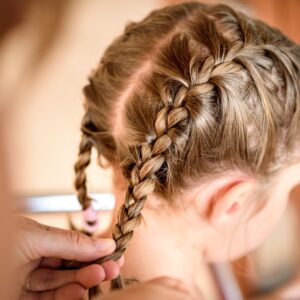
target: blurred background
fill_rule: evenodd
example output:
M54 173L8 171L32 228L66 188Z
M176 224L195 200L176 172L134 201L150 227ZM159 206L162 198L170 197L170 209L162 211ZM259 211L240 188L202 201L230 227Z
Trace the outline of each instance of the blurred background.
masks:
M2 112L1 121L3 125L11 180L14 195L23 199L34 196L44 195L73 194L73 166L76 159L80 137L80 124L83 113L82 103L83 97L81 90L89 74L97 64L105 48L123 29L125 24L130 21L138 21L155 8L181 2L174 0L112 0L108 1L92 0L86 1L82 0L20 1L0 1L1 18L0 23L0 32L9 23L15 23L0 42L0 103ZM298 258L299 214L300 191L295 190L293 194L295 201L270 239L261 249L227 267L234 276L233 280L242 290L244 296L255 297L259 294L281 288L288 282L298 282ZM249 0L231 1L201 1L204 2L227 3L248 14L255 16L280 29L291 38L300 43L300 0ZM91 192L111 193L111 169L102 169L94 162L88 170L88 187ZM48 215L41 213L30 215L45 223L63 227L68 225L64 214ZM278 299L268 294L267 299Z

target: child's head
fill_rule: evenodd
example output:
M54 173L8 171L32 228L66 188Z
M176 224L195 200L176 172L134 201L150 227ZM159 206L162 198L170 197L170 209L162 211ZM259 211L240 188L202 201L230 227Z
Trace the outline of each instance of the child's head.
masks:
M76 165L76 186L79 198L84 208L90 205L85 186L85 168L89 164L91 148L95 147L100 155L112 164L115 171L117 190L126 192L113 235L117 245L113 259L120 257L125 250L135 228L139 225L144 205L154 208L150 201L165 203L167 208L179 215L181 208L189 216L188 221L195 239L210 236L206 244L206 255L209 260L223 260L226 256L225 250L232 246L231 259L258 245L271 229L286 205L289 192L300 180L299 154L296 147L299 141L300 117L299 79L300 75L300 47L285 37L278 31L257 20L252 19L223 5L210 6L194 2L164 8L153 12L140 22L129 24L122 35L112 42L104 54L98 67L89 78L89 83L84 89L86 100L82 128L83 134L78 161Z

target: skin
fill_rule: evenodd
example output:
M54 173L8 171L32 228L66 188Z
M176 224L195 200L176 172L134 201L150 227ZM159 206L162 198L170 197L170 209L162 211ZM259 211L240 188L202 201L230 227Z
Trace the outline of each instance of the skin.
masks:
M111 253L115 250L115 243L112 239L92 238L78 232L64 230L43 225L30 219L22 217L13 218L8 204L13 202L10 192L7 173L4 164L4 152L0 157L0 240L5 241L0 248L0 299L39 300L58 300L69 299L74 300L87 299L87 292L88 288L99 284L105 280L111 280L117 276L124 261L124 256L117 262L109 261L101 265L91 265L78 270L59 270L62 259L66 259L82 261L90 261ZM168 277L162 277L116 292L106 294L103 300L115 300L119 299L128 300L140 299L183 300L190 300L195 299L189 290L188 286L180 280ZM30 290L23 294L21 290L29 287ZM0 144L3 144L0 129Z
M8 181L8 174L5 164L7 155L3 150L7 144L3 133L8 123L4 121L4 112L0 110L0 236L1 243L0 252L0 299L38 300L81 299L86 298L87 289L105 280L109 280L117 276L120 268L123 264L123 257L117 262L107 262L101 265L91 265L80 270L66 271L57 270L61 263L61 259L67 259L83 261L89 261L111 253L115 248L115 243L111 240L90 238L79 233L48 227L23 217L16 222L14 221L10 209L12 205L13 199ZM187 288L180 280L164 277L127 289L109 294L100 299L113 300L155 299L166 300L170 299L177 300L189 300L193 299ZM9 18L4 18L0 34L0 41L12 27L19 23L28 10L30 11L31 5L20 6L23 1L4 1L3 7L9 7ZM30 292L19 296L20 286L28 286L29 282ZM9 95L14 99L14 89ZM2 99L7 99L6 93ZM35 2L29 1L32 5ZM30 77L25 79L30 81ZM9 154L11 149L7 149Z
M3 143L1 143L3 136L2 125L0 120L0 237L1 241L0 254L0 266L1 264L0 273L0 299L9 299L9 296L12 274L11 264L13 259L11 254L12 244L12 237L14 233L14 227L11 219L8 212L10 211L8 199L11 199L9 189L7 166L5 164ZM0 112L0 117L2 116Z
M161 275L170 275L182 279L186 285L172 279L162 279L149 282L102 297L107 300L120 299L193 299L186 294L190 286L194 295L200 295L197 285L192 279L206 262L222 261L235 258L255 248L264 240L280 217L286 205L291 186L298 183L299 166L292 170L282 172L280 182L264 200L265 205L261 206L260 198L250 202L246 196L254 193L256 183L251 179L247 179L236 173L217 180L209 185L200 187L187 194L182 204L172 208L151 195L143 212L145 222L137 229L126 253L127 264L124 273L125 277L135 277L142 281ZM57 271L61 258L88 260L94 255L105 255L106 251L113 251L113 246L110 250L95 251L95 240L86 240L82 244L84 249L78 248L78 236L52 228L46 227L29 220L25 220L18 231L21 233L18 257L20 283L25 281L31 271L30 287L39 294L26 294L20 299L79 299L88 287L105 279L113 278L115 274L113 266L90 266L77 271ZM11 247L10 240L14 227L9 216L7 205L9 197L4 178L0 177L1 195L0 236L5 247L1 247L0 299L10 299L5 293L9 277L9 260ZM115 186L119 206L124 198L124 190L119 186ZM215 197L222 185L222 196ZM62 236L69 237L68 243L64 244ZM250 207L255 213L249 216ZM158 208L161 214L156 214Z
M205 286L201 286L195 279L208 262L223 262L235 259L258 247L267 238L282 215L288 203L290 191L300 183L300 163L295 163L281 170L271 181L268 189L259 197L256 191L260 189L260 182L238 171L233 171L208 183L199 186L188 191L183 199L179 199L173 206L153 195L149 195L142 213L144 222L136 229L125 253L126 263L121 272L125 278L135 278L143 282L159 276L172 276L185 282L194 295L199 295L200 290L205 290ZM114 191L117 199L118 207L124 200L126 183L120 174L119 170L115 169ZM113 219L111 230L116 219Z
M10 191L10 186L4 162L5 155L1 151L4 147L0 147L0 229L0 238L2 242L0 249L0 299L39 300L87 299L87 289L98 284L104 280L109 280L117 276L124 261L123 257L117 262L109 261L101 265L91 265L78 270L64 271L58 270L62 259L67 259L83 261L89 261L113 252L116 244L110 239L92 238L77 232L63 230L43 225L27 218L19 217L13 219L9 206L13 201ZM106 294L103 300L115 300L119 299L128 300L140 299L183 300L190 300L194 299L187 285L178 279L163 277L128 288L121 291ZM3 146L2 132L0 127L0 144ZM21 290L28 287L28 283L30 290L23 294Z
M21 285L26 287L29 282L30 291L23 293L20 297L16 295L12 299L27 300L54 300L72 299L70 300L88 299L88 288L92 287L105 280L111 280L119 274L119 270L125 261L123 257L117 262L109 261L101 265L91 265L81 269L75 270L57 270L61 264L61 258L82 261L89 261L111 253L115 250L115 245L114 241L110 239L92 238L78 232L72 231L68 231L43 225L27 218L19 217L17 224L19 237L17 240L18 245L15 249L17 253L15 258L18 266L16 274ZM187 285L180 280L168 277L162 277L119 291L107 294L100 299L107 300L111 300L120 299L127 300L142 299L158 299L165 300L169 299L180 300L194 300L202 298L196 298L191 294Z
M30 291L20 297L21 300L28 299L35 299L36 295L43 299L51 296L55 299L65 299L67 294L69 299L80 299L87 291L87 289L96 285L105 280L110 280L116 277L119 273L120 266L123 264L123 258L118 262L109 261L101 265L91 265L78 270L59 270L62 259L68 259L80 261L91 261L114 252L115 244L112 239L91 238L79 232L64 230L43 225L32 220L22 217L17 220L18 233L15 262L20 287L28 287Z
M167 277L161 277L151 280L151 281L138 284L139 285L132 286L121 291L113 292L103 297L103 296L99 299L108 300L113 300L117 299L128 300L141 300L139 299L147 300L151 300L155 299L166 300L172 299L173 300L201 300L202 297L195 298L190 294L189 290L185 284L181 281L173 278Z

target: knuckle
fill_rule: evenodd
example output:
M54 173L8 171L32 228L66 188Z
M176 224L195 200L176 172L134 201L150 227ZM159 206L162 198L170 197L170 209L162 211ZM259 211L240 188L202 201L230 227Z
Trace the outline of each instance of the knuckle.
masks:
M73 277L73 281L76 282L81 282L80 274L80 270L74 270L73 275L72 273Z
M45 270L43 274L42 279L43 288L46 290L51 289L55 278L54 273L54 271L52 270Z
M70 231L67 233L67 237L68 241L76 251L74 252L77 253L80 248L82 244L82 239L83 241L82 235L78 232L74 231ZM77 257L74 257L74 259L75 261ZM78 255L76 254L75 254L76 256Z

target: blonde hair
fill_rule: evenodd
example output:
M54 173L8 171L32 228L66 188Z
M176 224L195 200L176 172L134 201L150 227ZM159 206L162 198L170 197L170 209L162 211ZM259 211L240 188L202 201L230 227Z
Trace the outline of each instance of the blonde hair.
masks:
M299 135L299 103L300 47L277 30L232 9L224 5L207 5L196 2L189 2L153 11L141 21L127 25L123 34L113 41L104 54L98 67L89 78L89 84L84 87L86 101L82 129L83 134L76 169L76 186L79 200L83 208L89 207L91 200L87 195L85 170L90 161L90 155L92 146L114 166L121 168L128 185L125 200L120 209L117 223L114 228L113 237L117 245L114 253L96 262L119 259L126 249L135 228L141 223L141 212L147 197L151 192L171 201L189 187L206 178L210 178L234 168L255 176L266 177L279 168L291 154ZM124 284L121 277L112 281L112 288L123 288Z

